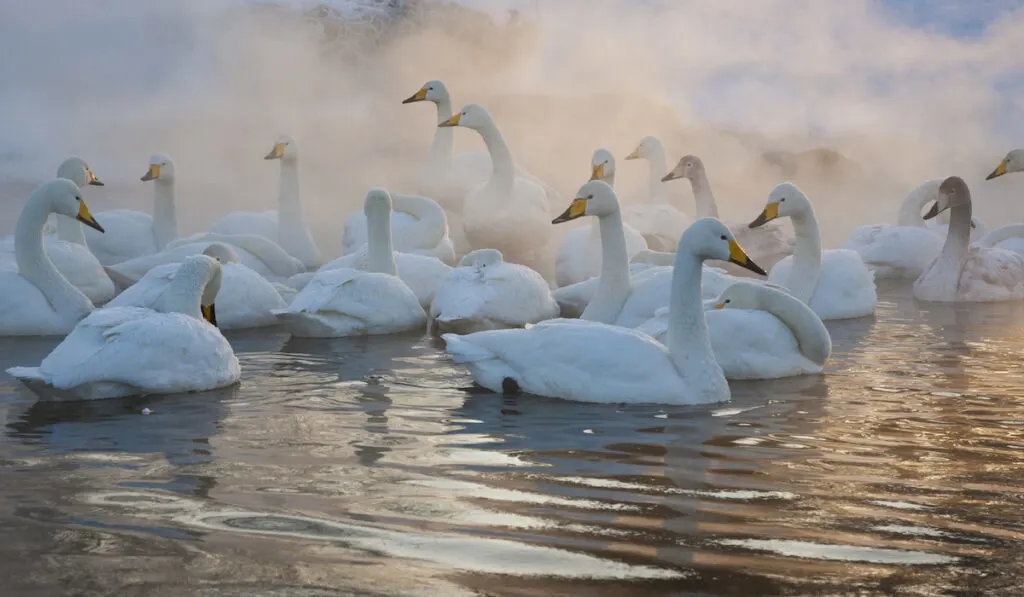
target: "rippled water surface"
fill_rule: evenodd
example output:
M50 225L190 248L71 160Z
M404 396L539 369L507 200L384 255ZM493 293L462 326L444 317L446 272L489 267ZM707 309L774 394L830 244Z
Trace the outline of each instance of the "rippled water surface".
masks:
M245 369L241 387L217 393L84 402L46 402L5 374L0 382L0 575L3 595L273 596L426 595L560 596L795 595L1020 595L1024 528L1024 378L1024 304L937 306L915 304L905 288L885 288L876 319L830 323L836 350L826 376L733 385L733 401L711 407L587 405L525 396L503 398L474 388L468 375L450 362L435 341L415 335L327 341L293 340L267 329L230 337ZM55 340L0 340L2 366L36 363Z

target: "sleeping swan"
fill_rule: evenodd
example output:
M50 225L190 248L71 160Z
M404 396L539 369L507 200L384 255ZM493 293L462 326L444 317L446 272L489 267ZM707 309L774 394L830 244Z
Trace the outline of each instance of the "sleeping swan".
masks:
M694 404L718 402L730 399L729 387L712 351L700 295L702 262L707 259L721 259L756 268L720 221L702 218L683 233L677 247L667 347L639 331L590 321L555 319L519 330L484 331L468 335L445 334L446 349L457 363L464 364L478 384L495 392L513 392L519 389L537 395L587 402Z
M393 210L391 218L391 225L396 251L435 258L448 265L455 264L455 249L449 234L448 220L444 210L437 202L426 197L412 195L392 194ZM342 243L342 256L357 252L365 246L368 239L366 215L361 211L356 211L349 218L344 227Z
M969 188L961 178L955 176L944 179L939 188L939 199L925 218L929 219L948 209L951 213L949 228L941 253L924 271L914 284L913 291L915 298L925 301L948 302L981 302L1015 300L1024 297L1024 257L1014 252L995 248L969 246L969 240L972 206Z
M240 377L240 365L230 345L217 328L203 319L216 321L214 306L220 274L220 265L207 256L194 256L180 266L172 283L168 284L150 308L128 307L109 307L93 311L36 367L14 367L7 371L19 379L41 381L61 390L67 390L87 399L137 395L193 392L215 389L236 383Z
M873 275L856 252L845 249L823 251L816 217L810 201L796 185L787 182L777 185L771 192L764 211L749 225L752 230L780 217L790 217L797 238L794 253L778 262L770 271L768 280L787 288L794 296L807 304L824 320L855 318L873 314L878 299Z
M16 225L14 240L14 248L17 271L0 271L0 336L43 335L63 335L71 331L75 325L93 310L92 302L58 271L44 250L42 231L50 213L54 213L74 218L102 233L103 229L91 215L78 186L70 180L59 178L45 183L36 188L26 201Z

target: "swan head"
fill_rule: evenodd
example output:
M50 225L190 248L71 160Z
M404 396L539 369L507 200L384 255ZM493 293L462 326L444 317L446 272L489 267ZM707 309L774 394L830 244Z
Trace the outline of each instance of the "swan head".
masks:
M647 136L642 139L634 150L624 158L627 160L650 159L659 153L664 154L664 148L662 143L657 137L651 136Z
M407 104L424 101L429 101L436 104L448 100L449 96L446 86L440 80L434 80L426 82L416 93L402 101L402 104Z
M720 221L714 218L707 217L699 220L685 230L680 239L677 250L677 254L689 253L702 260L718 260L731 262L761 275L768 274L751 259L738 243L730 230Z
M763 309L763 299L765 292L772 292L765 285L739 281L726 288L714 302L713 309L723 309L727 308L736 309L754 310Z
M65 159L58 168L57 177L62 178L69 179L81 188L87 185L100 186L105 186L95 175L89 167L85 160L76 156Z
M461 260L459 264L460 267L476 267L478 268L497 265L503 263L503 255L498 249L479 249L466 254Z
M286 159L293 159L297 158L297 149L295 139L288 135L282 134L278 136L272 149L264 158L265 160Z
M41 184L32 195L43 202L50 213L55 213L75 219L90 227L95 229L102 233L104 229L94 218L82 197L80 188L75 182L64 178L58 178Z
M591 168L592 172L590 180L601 180L611 184L615 171L615 161L612 153L603 147L594 151L591 162Z
M155 154L150 158L148 171L141 178L142 182L159 180L166 181L172 181L174 178L174 166L170 158L163 154Z
M791 217L806 213L812 209L810 201L804 193L793 183L786 182L778 185L770 192L768 200L763 211L754 221L749 224L748 228L757 228L777 218L784 217Z
M586 215L599 217L619 212L619 204L614 189L607 183L601 180L590 180L581 187L570 205L563 213L553 220L552 224L564 223Z
M221 263L216 259L204 254L190 256L184 260L175 272L172 283L189 288L189 293L194 289L201 288L200 297L200 311L203 319L216 327L217 325L215 307L215 301L220 289L222 281Z
M704 172L704 165L700 158L694 155L686 155L680 159L672 170L661 179L664 182L684 178L691 180L695 180L699 174Z
M222 243L210 243L202 252L202 254L210 257L222 264L229 263L239 263L241 260L237 253L229 246Z
M1016 149L1009 152L1002 161L985 179L990 180L1008 173L1024 171L1024 149Z
M467 104L450 118L438 124L438 127L448 127L459 126L479 130L493 124L493 121L489 112L482 106L478 104Z
M971 204L970 192L966 183L962 178L955 176L950 176L944 180L940 185L938 198L931 208L923 217L926 220L931 219L946 210L956 207Z
M364 203L364 212L369 220L372 214L377 213L383 213L385 218L389 218L393 207L390 193L382 188L376 187L370 189L367 193Z

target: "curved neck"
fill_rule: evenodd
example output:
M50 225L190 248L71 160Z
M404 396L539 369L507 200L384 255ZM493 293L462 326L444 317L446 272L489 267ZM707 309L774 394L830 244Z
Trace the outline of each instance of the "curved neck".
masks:
M1011 224L994 229L987 233L974 243L979 246L991 248L1002 242L1011 238L1020 238L1024 237L1024 224Z
M789 279L784 283L793 295L806 304L810 302L816 289L820 275L822 252L820 235L817 221L812 207L808 206L804 212L791 216L795 235L795 244L793 256L793 262Z
M780 291L767 291L760 298L760 305L762 309L772 314L791 330L798 343L801 354L809 360L819 365L823 365L829 356L831 349L830 335L821 320L806 304Z
M447 172L451 164L454 134L453 127L435 127L435 135L428 155L427 166L435 171ZM446 98L436 102L437 124L450 119L453 113L450 100Z
M367 230L368 240L367 255L368 267L367 271L392 275L397 275L397 266L395 261L392 238L390 210L386 211L381 210L367 213Z
M163 250L169 242L178 239L178 229L176 216L174 180L163 180L158 178L154 183L154 201L152 227L157 251Z
M495 124L491 123L481 127L478 131L485 143L492 161L492 173L486 184L491 192L500 192L502 197L511 194L514 181L515 167L511 153L500 132Z
M942 180L937 179L925 182L914 189L907 195L901 204L898 214L897 223L898 226L914 227L926 227L926 222L921 215L921 211L926 204L935 199L938 187Z
M691 252L680 247L676 254L669 305L668 322L666 344L673 362L678 370L685 375L689 371L693 371L694 367L717 367L721 376L721 370L715 359L709 336L701 298L701 284L702 262Z
M648 158L649 164L648 191L649 203L653 205L668 203L667 198L667 191L664 183L661 179L668 170L666 154L663 148L660 146L652 150L652 154ZM712 196L711 201L713 206L714 200ZM696 189L694 192L696 197Z
M87 297L70 283L55 267L44 251L42 240L42 231L49 214L44 205L30 197L17 222L15 233L15 255L19 274L26 280L40 290L54 311L60 314L79 319L87 315L94 307Z
M950 221L945 242L939 259L958 266L962 266L969 250L970 238L970 229L972 214L972 205L969 199L967 201L950 208Z
M600 233L601 253L601 272L596 293L581 315L580 319L604 323L613 324L618 316L631 291L628 255L620 211L616 210L612 213L603 215L597 219Z
M707 217L718 218L717 205L711 189L709 181L704 170L700 168L695 176L690 179L693 192L696 204L696 219Z
M162 313L180 313L200 319L204 318L200 308L202 296L207 282L207 276L196 275L200 272L192 270L187 263L179 267L175 275L156 299L152 303L152 309Z
M60 240L76 244L87 247L87 244L82 224L76 219L57 214L57 225L58 237Z

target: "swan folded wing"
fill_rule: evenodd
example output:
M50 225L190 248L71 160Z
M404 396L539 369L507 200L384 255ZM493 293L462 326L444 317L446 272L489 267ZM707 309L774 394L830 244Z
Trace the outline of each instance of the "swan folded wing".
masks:
M812 362L801 353L797 340L790 329L774 315L763 310L725 309L708 311L706 315L709 329L709 337L716 357L727 379L772 379L819 372L823 367Z
M163 292L178 270L179 264L175 263L168 263L151 268L143 277L126 289L107 304L108 307L140 307L149 308Z
M486 314L486 308L490 301L496 297L496 291L485 282L483 273L476 268L468 267L458 267L449 272L438 288L431 304L430 313L433 318L439 318L446 321L475 318Z
M986 248L971 248L964 265L959 283L959 291L963 300L976 301L990 301L1024 297L1024 257L1012 251Z
M823 320L852 318L870 315L874 312L877 301L877 294L874 275L855 251L839 249L823 251L821 271L817 287L809 305ZM774 267L770 279L776 278ZM793 261L789 260L789 267Z
M488 269L484 273L485 280L493 290L487 298L487 314L490 318L511 325L520 325L526 322L535 322L557 316L559 308L556 302L551 297L547 282L536 272L524 266L505 263Z
M286 312L318 314L324 316L336 314L365 323L367 330L378 324L386 324L398 327L419 325L425 322L425 314L412 291L397 278L385 274L371 273L348 269L337 269L319 274L296 296L288 307Z
M843 248L856 251L868 267L877 272L880 277L903 277L916 278L941 250L944 239L926 228L908 227L897 227L882 225L863 226L854 232Z

